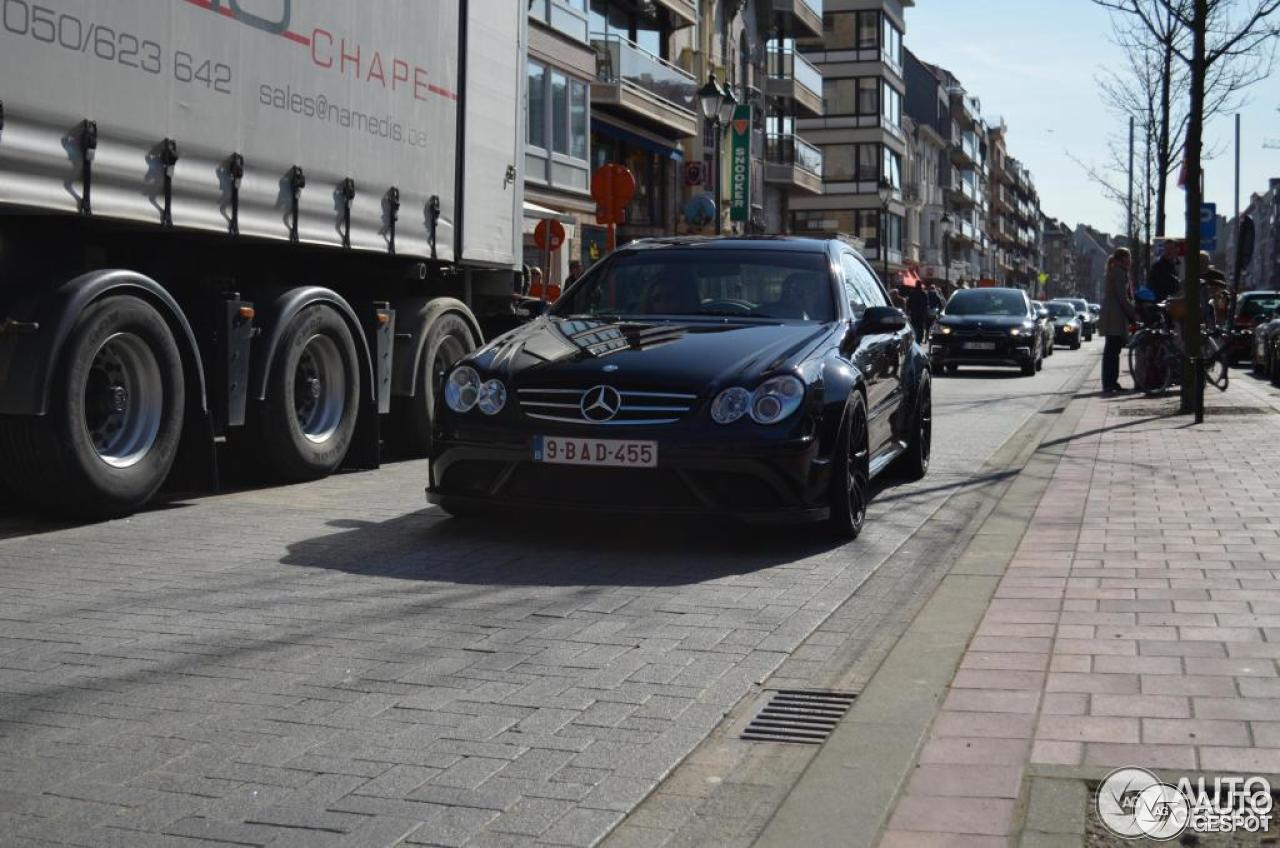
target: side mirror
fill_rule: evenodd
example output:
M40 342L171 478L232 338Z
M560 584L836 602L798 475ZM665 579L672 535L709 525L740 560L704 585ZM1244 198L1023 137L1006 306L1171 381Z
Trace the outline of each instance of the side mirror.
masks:
M875 306L866 309L863 315L857 323L857 330L863 334L883 334L894 333L906 328L908 324L906 316L903 311L895 307Z
M538 317L545 314L550 304L539 299L529 298L525 298L520 305L525 309L530 317Z
M1049 319L1049 313L1047 309L1040 309L1036 311L1037 319Z

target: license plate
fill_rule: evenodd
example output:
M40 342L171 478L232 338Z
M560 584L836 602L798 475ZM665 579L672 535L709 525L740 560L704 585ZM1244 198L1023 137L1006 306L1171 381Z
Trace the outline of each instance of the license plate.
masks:
M657 466L658 446L655 441L593 439L541 436L534 439L533 456L534 462L607 467L627 467L650 468Z
M967 350L995 350L996 346L994 342L967 342L962 346Z

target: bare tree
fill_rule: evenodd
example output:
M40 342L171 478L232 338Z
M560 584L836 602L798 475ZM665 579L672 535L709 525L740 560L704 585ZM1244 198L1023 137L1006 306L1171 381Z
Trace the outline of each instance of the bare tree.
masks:
M1227 73L1236 79L1235 91L1269 75L1280 27L1276 13L1280 11L1280 0L1094 0L1096 4L1133 16L1158 42L1164 34L1171 34L1170 51L1189 69L1189 108L1184 155L1186 182L1186 250L1188 256L1184 271L1184 293L1188 313L1183 324L1183 342L1190 356L1183 372L1182 412L1195 412L1198 422L1203 416L1203 387L1200 379L1201 319L1199 254L1200 250L1199 223L1203 193L1202 178L1203 131L1206 114L1206 96L1213 73Z

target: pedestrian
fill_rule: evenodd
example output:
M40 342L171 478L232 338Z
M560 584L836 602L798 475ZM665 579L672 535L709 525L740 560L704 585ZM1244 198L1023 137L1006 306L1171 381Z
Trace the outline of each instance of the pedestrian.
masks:
M936 284L930 284L928 287L928 295L931 318L931 324L942 313L945 308L945 302Z
M543 291L543 276L541 268L536 266L531 266L529 276L529 286L527 291L527 295L532 298L541 299Z
M921 282L917 282L909 291L907 296L908 312L909 319L912 325L917 340L921 342L925 340L929 326L929 297Z
M905 311L907 307L907 300L897 288L892 288L889 293L890 293L891 302L893 306L901 310Z
M569 274L565 281L565 288L571 286L583 274L583 266L580 260L575 259L570 261L569 266Z
M1135 319L1135 307L1128 294L1131 254L1126 248L1117 248L1107 260L1104 291L1098 328L1105 340L1104 344L1102 368L1102 388L1104 393L1118 392L1127 390L1119 383L1119 359L1127 341L1129 324Z
M1172 248L1167 243L1159 258L1152 264L1148 276L1147 287L1154 293L1156 302L1163 301L1179 292L1180 284L1178 278L1176 264L1172 256Z

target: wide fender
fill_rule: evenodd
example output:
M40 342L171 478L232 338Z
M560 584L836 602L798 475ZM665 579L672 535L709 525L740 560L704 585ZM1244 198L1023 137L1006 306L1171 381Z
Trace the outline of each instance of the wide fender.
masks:
M470 328L473 341L478 348L483 342L483 333L473 313L462 301L453 298L439 297L412 296L398 300L394 303L397 316L397 337L393 350L392 373L392 395L397 396L415 396L423 352L431 325L446 312L458 315Z
M857 366L845 360L832 358L826 362L823 374L823 404L819 437L819 456L830 457L834 452L848 415L852 398L855 393L860 395L865 403L867 399L867 389L865 377Z
M910 351L903 361L900 374L903 400L900 406L899 417L899 433L907 433L916 413L920 395L920 387L924 381L931 379L931 369L927 355L917 343L913 343Z
M260 401L265 399L270 372L279 353L284 334L290 323L303 309L318 304L325 304L337 311L347 325L355 342L360 369L365 373L366 389L362 394L376 403L377 386L374 371L373 362L365 332L355 311L342 296L330 289L320 286L306 286L282 290L264 305L258 305L255 324L262 332L254 339L251 360L249 396Z
M207 398L204 369L198 344L182 309L170 293L154 280L136 272L122 269L104 269L85 273L66 282L51 291L18 302L6 311L4 324L0 331L0 414L19 415L45 415L48 410L52 381L57 373L67 341L83 311L93 303L107 296L130 295L149 303L168 324L180 350L190 405L207 415Z

